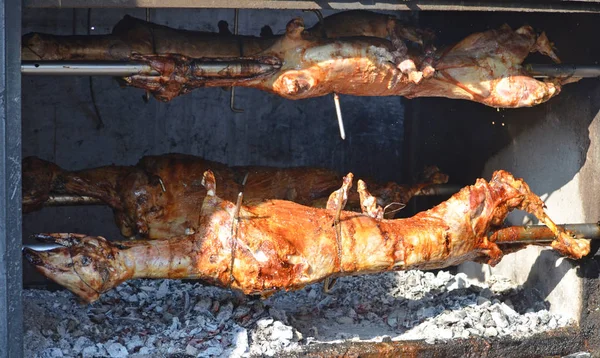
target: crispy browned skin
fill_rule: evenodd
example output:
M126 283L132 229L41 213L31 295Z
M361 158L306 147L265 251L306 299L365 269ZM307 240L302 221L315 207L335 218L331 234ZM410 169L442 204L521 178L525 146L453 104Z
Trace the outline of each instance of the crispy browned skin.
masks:
M559 62L545 34L537 35L530 26L524 26L514 31L508 26L471 35L459 43L438 51L430 45L432 37L431 32L405 25L392 16L361 11L350 11L332 15L311 29L305 30L302 19L294 19L288 24L284 35L262 38L181 31L128 18L120 22L111 35L85 37L64 37L36 34L26 36L23 41L23 59L65 60L128 59L145 62L159 72L159 76L136 75L123 79L126 84L151 91L157 99L166 101L199 87L243 86L261 89L291 99L300 99L326 95L332 93L369 96L443 97L475 101L489 106L510 108L531 106L544 102L560 92L562 79L536 80L522 70L521 65L530 52L540 52ZM207 76L200 65L206 61L221 61L236 60L245 62L240 71L224 71L218 76ZM270 70L256 71L262 65L274 65ZM408 50L407 42L412 42L422 46Z
M219 198L213 173L205 172L204 181L208 194L199 213L200 229L195 234L176 238L146 241L109 242L103 238L74 234L41 234L38 238L66 246L46 252L25 251L25 257L44 275L69 289L87 302L95 301L100 294L131 278L177 278L200 279L213 284L238 290L246 294L268 294L276 290L295 289L329 278L394 270L442 268L470 260L483 261L494 265L502 258L502 252L488 236L488 232L501 224L511 209L522 209L534 214L557 235L552 247L567 257L580 258L590 252L589 240L575 238L555 225L544 212L542 200L530 191L526 183L504 171L497 171L490 182L480 179L474 185L465 188L444 203L408 219L382 220L371 209L362 214L340 210L351 184L351 174L345 178L342 188L332 194L327 209L319 209L281 200L266 201L254 206L242 206L238 212L235 203ZM364 208L373 208L367 198L371 197L364 182L359 182Z
M209 169L214 172L220 184L220 194L224 199L234 201L239 192L243 190L245 203L251 203L271 199L283 199L310 206L325 207L329 194L339 186L341 176L332 171L318 168L300 167L293 168L255 167L231 167L190 155L170 154L158 156L143 157L136 166L110 166L71 172L63 170L54 164L32 157L25 159L23 163L23 211L28 212L39 209L48 198L49 194L73 194L98 198L114 209L116 221L124 236L129 237L136 235L147 238L169 238L198 230L198 216L207 191L201 184L204 172ZM433 167L424 174L423 183L413 185L399 185L395 183L373 184L373 191L379 198L379 205L385 206L392 203L405 204L422 189L434 184L447 183L448 177ZM359 210L359 196L355 190L349 193L349 208ZM245 186L241 185L247 174Z

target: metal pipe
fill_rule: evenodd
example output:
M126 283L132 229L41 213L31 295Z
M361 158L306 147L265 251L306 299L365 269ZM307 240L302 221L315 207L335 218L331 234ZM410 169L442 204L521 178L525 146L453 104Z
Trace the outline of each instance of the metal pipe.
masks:
M131 62L116 62L112 61L90 62L45 61L22 61L21 66L21 73L25 75L68 75L91 76L102 75L119 77L123 77L135 75L143 75L158 76L159 73L146 64Z
M65 75L98 76L102 75L120 77L139 75L159 76L159 73L146 64L134 62L102 61L79 62L65 61L21 61L21 73L25 75ZM237 61L217 62L209 62L199 61L195 63L195 75L206 77L222 77L224 73L233 77L242 77L250 74L261 74L272 70L277 66L256 63L248 70L250 64ZM524 69L535 78L560 77L596 78L600 76L600 65L548 64L525 64Z
M594 78L600 77L600 66L596 65L584 65L562 64L527 64L523 67L528 73L537 78L558 77Z
M548 243L553 241L555 237L549 228L544 225L537 225L533 226L516 226L500 229L494 232L490 236L490 240L498 244L520 244L543 243ZM600 240L600 222L598 223L574 224L556 225L575 234L576 236L594 240Z
M48 200L43 205L48 207L61 206L97 205L103 205L106 203L100 199L88 196L84 196L69 194L50 194ZM415 194L415 196L444 196L451 195L459 191L461 187L453 185L439 184L441 185L432 185L422 189ZM161 187L165 186L161 182Z
M413 195L417 196L449 196L454 194L460 191L462 187L461 186L444 184L440 184L436 185L432 185L423 188Z
M503 228L490 234L491 240L497 244L524 244L549 243L553 241L555 237L547 227L542 225L534 226L515 226ZM588 223L584 224L567 224L558 226L572 232L578 236L593 240L600 240L600 223ZM28 248L37 251L45 251L64 246L53 243L42 243L40 244L25 244L22 248ZM241 199L238 197L238 205L241 205Z
M97 198L87 196L71 195L51 194L48 199L44 204L44 206L67 206L90 205L100 205L105 204L103 201Z

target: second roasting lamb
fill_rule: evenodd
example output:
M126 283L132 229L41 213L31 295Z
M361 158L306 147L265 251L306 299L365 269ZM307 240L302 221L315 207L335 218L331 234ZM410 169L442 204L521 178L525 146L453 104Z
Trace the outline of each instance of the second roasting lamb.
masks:
M539 52L550 57L555 62L560 62L545 34L538 35L529 25L513 30L507 26L470 35L460 42L438 50L431 44L433 32L406 25L393 16L363 11L348 11L329 16L313 28L306 29L301 18L290 20L284 34L261 37L231 35L226 29L220 33L178 30L128 17L119 22L110 35L77 36L56 36L44 34L28 34L22 40L22 56L24 60L132 60L149 64L159 76L141 74L124 78L124 84L149 90L160 100L168 101L195 88L237 86L257 88L291 99L302 99L334 93L361 96L443 97L475 101L489 106L510 108L532 106L544 102L559 93L562 85L575 79L551 78L541 82L527 74L520 65L531 52Z
M202 185L203 173L210 168L220 183L220 196L233 202L241 190L244 194L244 203L252 203L272 199L283 199L310 206L325 207L329 194L339 186L341 176L331 171L318 168L300 167L283 169L271 167L231 167L190 155L169 154L158 156L146 156L136 166L110 166L78 171L66 171L54 164L34 157L26 158L23 163L23 211L28 212L39 209L51 194L67 194L89 196L102 200L114 210L116 222L125 237L138 236L148 238L167 238L192 233L198 229L198 216L207 191ZM412 196L432 184L446 183L449 177L430 166L423 174L423 182L412 186L393 183L379 184L374 182L370 188L378 198L378 204L384 207L391 204L389 212L408 202ZM349 195L347 208L360 210L358 192L352 191Z

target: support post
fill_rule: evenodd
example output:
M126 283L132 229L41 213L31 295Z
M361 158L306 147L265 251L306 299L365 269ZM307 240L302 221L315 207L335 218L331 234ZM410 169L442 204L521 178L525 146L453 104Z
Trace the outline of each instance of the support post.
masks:
M21 0L0 0L0 358L23 358L22 300L22 265L21 244L22 240L21 215L21 77L20 69L21 53L20 49L21 35Z

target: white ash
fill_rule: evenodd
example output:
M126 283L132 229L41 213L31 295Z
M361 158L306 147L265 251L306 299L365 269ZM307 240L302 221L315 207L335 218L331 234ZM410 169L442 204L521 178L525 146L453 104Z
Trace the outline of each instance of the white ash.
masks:
M24 290L25 357L149 357L162 355L246 357L256 355L274 356L280 352L298 350L304 345L320 342L402 340L423 339L429 343L458 338L481 336L492 339L499 337L521 338L574 323L566 317L549 313L543 299L536 298L502 278L493 279L488 286L471 285L464 274L452 275L445 271L437 272L406 271L356 277L340 278L329 294L324 293L321 285L312 285L296 292L280 292L264 301L219 288L175 280L136 280L125 283L103 295L100 300L88 305L81 304L70 292L62 291Z

